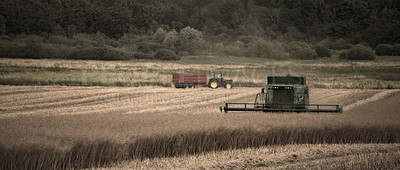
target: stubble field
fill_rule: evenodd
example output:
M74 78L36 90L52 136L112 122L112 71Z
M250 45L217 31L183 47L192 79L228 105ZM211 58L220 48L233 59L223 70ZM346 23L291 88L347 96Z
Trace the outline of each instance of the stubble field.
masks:
M368 130L375 129L394 128L393 134L399 128L400 116L398 109L400 98L400 90L343 89L310 89L311 103L326 104L338 104L344 107L344 113L319 114L315 113L281 113L237 112L221 113L218 108L226 102L253 102L255 94L259 92L260 88L211 89L203 87L191 89L180 89L161 87L74 87L52 86L1 86L0 113L0 144L8 148L19 146L36 146L55 149L63 151L68 151L80 142L110 141L122 144L131 142L139 139L153 139L160 136L165 138L199 132L230 131L250 129L251 132L266 132L281 129L300 129L311 129L311 133L314 129L334 129L348 127L363 131L364 127ZM188 165L175 164L182 161L177 159L189 159L200 160L205 159L200 155L196 157L171 158L173 163L161 165L149 155L141 158L151 162L145 165L142 161L131 163L124 163L116 166L123 169L130 168L189 168ZM367 158L372 153L385 155L390 154L398 155L400 149L398 144L378 145L376 151L368 151ZM249 153L236 155L239 160L244 159L246 154L259 152L248 149ZM257 164L237 165L237 168L256 167ZM226 158L219 168L225 168L231 160ZM317 155L318 159L329 159L325 153ZM393 141L381 141L385 143L399 142L395 134ZM217 165L206 164L201 167L218 168ZM395 147L394 151L381 153L382 150L391 150L386 147ZM291 163L286 161L283 167L292 167ZM337 143L360 143L352 140L348 142L343 141ZM268 164L262 167L273 167L279 164ZM315 150L314 145L306 145L311 150ZM246 148L239 145L230 149ZM304 148L302 144L294 147ZM227 155L225 152L215 154ZM218 157L206 159L220 159ZM356 145L363 148L365 145ZM322 141L317 143L330 143ZM221 149L211 149L217 151ZM358 152L363 153L363 149Z
M360 126L373 125L396 125L400 120L396 107L386 107L399 104L399 90L371 90L349 89L311 89L311 103L322 104L338 104L344 107L344 113L317 114L313 113L279 113L275 114L256 112L220 112L219 106L223 106L225 102L254 102L254 95L259 92L260 88L211 89L207 88L181 89L158 87L73 87L51 86L2 86L0 92L2 96L0 118L2 129L1 135L11 135L2 137L3 144L12 143L35 143L43 139L40 143L56 144L60 141L64 145L82 138L94 139L99 138L109 138L123 142L128 140L132 137L179 133L185 131L208 130L222 127L233 128L251 127L257 129L265 129L277 127L311 127L356 125ZM371 102L382 102L383 104L372 107ZM8 131L13 134L5 133Z

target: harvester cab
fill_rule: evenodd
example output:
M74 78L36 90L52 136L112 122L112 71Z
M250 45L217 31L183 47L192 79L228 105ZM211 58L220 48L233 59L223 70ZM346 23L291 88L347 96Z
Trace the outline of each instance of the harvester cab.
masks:
M288 75L289 76L269 76L267 79L267 87L262 89L262 91L256 95L255 103L256 107L263 107L265 104L272 108L276 108L281 105L285 108L294 107L291 105L296 105L296 107L301 108L305 108L305 104L309 104L309 93L308 87L306 84L305 77L296 76L292 76Z
M267 84L266 88L262 88L260 93L257 94L254 103L225 103L225 106L220 108L221 112L223 109L225 112L232 111L253 111L276 112L342 112L342 108L338 105L314 104L309 104L309 89L306 83L306 78L302 76L294 76L289 75L285 76L267 76Z
M219 87L224 87L229 89L233 87L232 84L232 79L227 79L223 78L221 73L214 73L213 76L213 78L210 78L208 83L208 87L213 88L211 89L215 89Z

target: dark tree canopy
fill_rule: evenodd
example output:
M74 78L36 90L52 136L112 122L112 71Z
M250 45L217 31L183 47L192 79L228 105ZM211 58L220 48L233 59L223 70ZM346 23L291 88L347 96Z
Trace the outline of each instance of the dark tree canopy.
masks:
M400 42L400 1L396 0L200 0L71 0L1 0L0 5L0 34L14 35L23 33L28 34L45 35L56 34L68 36L78 33L94 34L100 32L111 38L121 38L125 33L142 34L154 32L159 28L164 28L168 30L179 30L187 26L203 31L206 35L215 36L224 34L230 36L239 36L256 35L262 37L271 36L269 29L279 34L285 34L294 28L309 37L314 37L318 39L329 37L349 39L351 43L367 43L372 47L382 43L392 44Z

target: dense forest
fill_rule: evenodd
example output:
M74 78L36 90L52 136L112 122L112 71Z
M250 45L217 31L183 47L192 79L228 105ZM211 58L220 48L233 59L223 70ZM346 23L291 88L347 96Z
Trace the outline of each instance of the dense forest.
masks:
M397 46L400 41L400 1L396 0L200 0L48 0L1 0L0 5L0 32L2 36L0 57L21 57L36 58L31 56L30 52L17 52L28 47L40 52L50 51L45 58L77 58L84 57L92 52L104 50L98 55L118 56L110 59L163 57L177 59L183 55L198 55L203 54L253 56L280 59L290 58L311 59L323 56L331 56L323 52L328 49L337 50L356 48L361 49L375 49L377 53L384 55L398 54ZM54 54L51 49L60 49L60 44L67 51L71 51L68 55ZM28 42L36 42L36 47L32 47ZM299 49L313 49L310 51L299 51Z

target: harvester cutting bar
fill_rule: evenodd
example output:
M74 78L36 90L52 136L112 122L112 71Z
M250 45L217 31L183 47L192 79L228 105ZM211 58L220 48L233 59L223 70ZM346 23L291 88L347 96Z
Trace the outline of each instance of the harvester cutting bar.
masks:
M277 104L271 105L252 103L226 103L224 108L223 109L225 112L232 111L253 111L274 112L326 112L342 112L343 108L338 105L313 104L302 105L290 104ZM222 111L222 107L221 110Z

